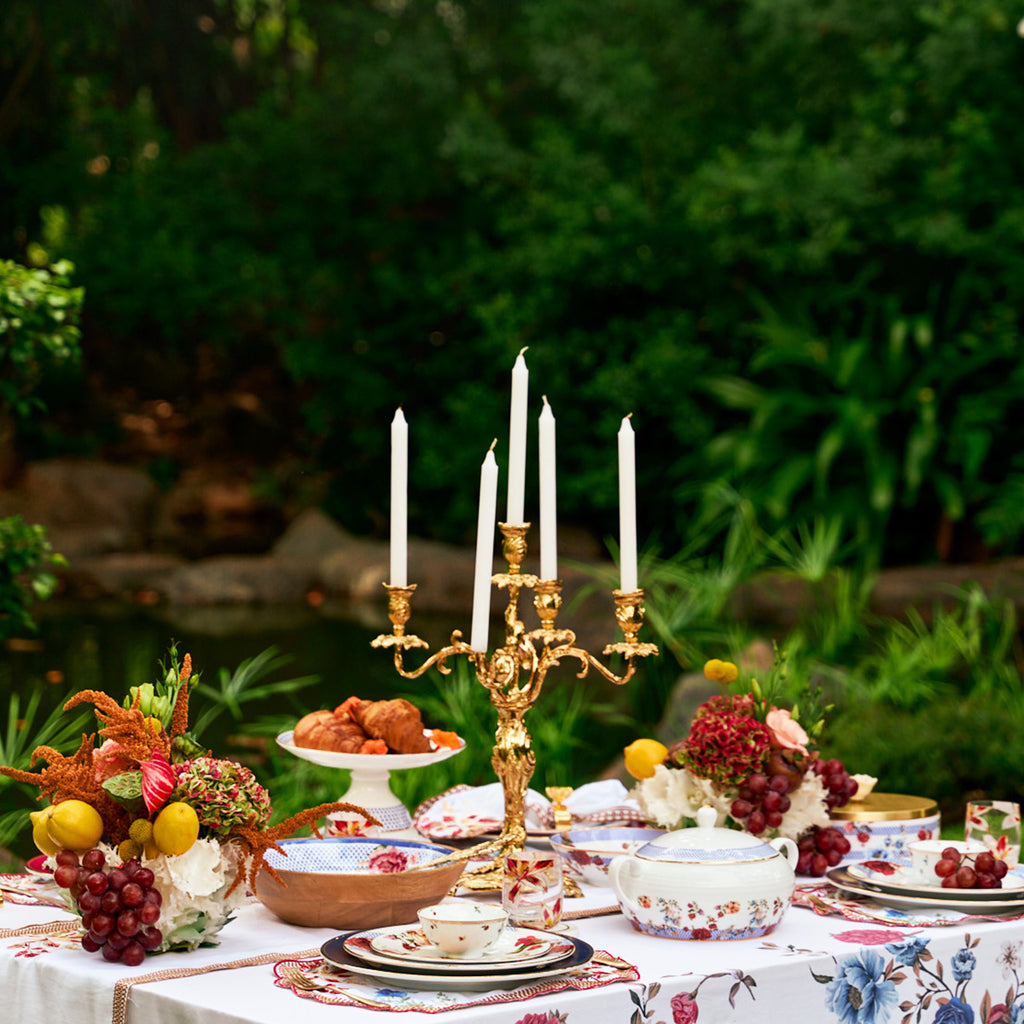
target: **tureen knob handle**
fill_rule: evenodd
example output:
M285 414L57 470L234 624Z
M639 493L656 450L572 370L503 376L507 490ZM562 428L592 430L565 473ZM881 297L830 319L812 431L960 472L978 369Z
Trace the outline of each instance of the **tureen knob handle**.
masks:
M712 806L705 804L697 811L695 817L698 828L712 828L716 826L718 817L717 811Z

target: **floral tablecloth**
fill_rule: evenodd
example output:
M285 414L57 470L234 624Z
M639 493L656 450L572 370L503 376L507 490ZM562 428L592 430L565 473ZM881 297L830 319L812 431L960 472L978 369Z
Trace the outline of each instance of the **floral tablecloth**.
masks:
M404 1024L450 1018L453 1024L703 1024L714 1022L881 1024L1024 1024L1024 922L1017 920L972 920L925 926L912 919L895 923L864 921L794 906L774 932L761 939L738 942L684 942L640 936L619 914L582 918L570 923L582 939L639 967L639 978L591 989L565 989L521 1002L471 1004L431 1017L410 1011L403 1016ZM4 903L0 915L0 985L5 995L5 1020L69 1020L79 1024L108 1024L118 982L124 995L127 1024L324 1024L381 1021L379 1008L324 1004L278 984L277 965L287 960L314 959L331 930L297 928L281 923L259 905L243 906L216 948L150 958L138 969L109 964L74 947L66 931L52 935L14 931L70 919L52 907ZM129 986L129 982L166 969L173 976ZM607 891L588 891L587 902L607 903ZM358 989L372 1000L376 987L369 980Z

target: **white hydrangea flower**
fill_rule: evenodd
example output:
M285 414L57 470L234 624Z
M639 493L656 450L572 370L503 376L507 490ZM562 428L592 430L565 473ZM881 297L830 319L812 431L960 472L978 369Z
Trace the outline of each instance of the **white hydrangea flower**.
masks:
M809 770L805 774L799 787L788 794L791 802L789 810L784 814L782 822L777 831L779 835L795 840L804 832L814 826L824 829L831 826L826 800L826 792L820 776Z

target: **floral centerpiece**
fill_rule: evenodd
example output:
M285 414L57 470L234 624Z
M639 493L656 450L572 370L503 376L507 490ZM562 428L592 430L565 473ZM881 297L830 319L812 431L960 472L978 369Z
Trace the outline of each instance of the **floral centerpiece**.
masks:
M774 694L785 674L785 658L778 655L768 685L763 689L754 678L746 692L727 692L740 675L734 663L713 658L704 665L704 675L724 689L698 707L686 738L667 747L654 740L642 739L626 748L626 767L638 780L633 792L649 822L664 828L679 828L695 822L696 812L706 804L716 809L719 825L739 828L768 839L783 835L797 842L800 852L798 872L821 876L850 850L849 840L830 824L829 810L846 804L858 791L858 780L849 775L840 759L824 759L815 742L823 727L825 710L813 712L815 716L805 729L798 710L776 706ZM817 707L817 694L811 702Z
M148 952L192 949L211 942L249 895L262 866L280 881L280 876L263 858L269 848L284 852L278 842L306 824L316 828L317 820L333 811L355 811L374 821L363 809L341 801L310 808L271 828L270 796L246 766L214 756L188 733L189 694L198 681L187 653L179 666L174 647L162 680L133 687L122 703L101 691L82 690L65 703L65 710L91 702L99 724L96 733L85 735L77 751L69 757L46 745L33 750L31 766L46 761L38 772L0 766L0 772L17 781L36 785L47 805L30 813L34 843L54 862L54 877L71 909L82 916L84 948L109 960L138 965Z

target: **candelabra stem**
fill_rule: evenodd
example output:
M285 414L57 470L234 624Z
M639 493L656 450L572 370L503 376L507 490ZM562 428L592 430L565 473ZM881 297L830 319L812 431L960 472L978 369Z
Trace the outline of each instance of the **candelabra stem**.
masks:
M392 634L378 636L371 644L376 647L393 647L396 670L403 678L414 679L433 667L445 675L451 672L448 658L464 655L471 664L479 681L487 690L498 717L491 763L504 795L504 823L497 843L502 854L523 849L526 841L526 794L537 763L524 717L539 697L548 670L567 657L579 661L578 677L584 677L592 666L611 683L624 684L636 671L637 659L657 652L657 645L638 642L637 635L643 620L643 591L614 592L615 616L625 638L604 648L604 654L621 653L628 666L619 676L584 649L577 647L575 632L555 627L561 603L561 580L543 580L521 571L526 552L526 534L530 524L500 524L508 572L493 575L492 584L509 592L505 616L505 642L489 655L465 644L458 629L452 633L451 642L413 670L404 666L404 653L411 648L428 646L418 636L405 634L414 587L387 587ZM502 870L500 861L487 868L465 874L460 883L469 889L492 890L501 887ZM527 631L520 618L519 595L525 589L534 589L534 606L540 621L540 627Z

